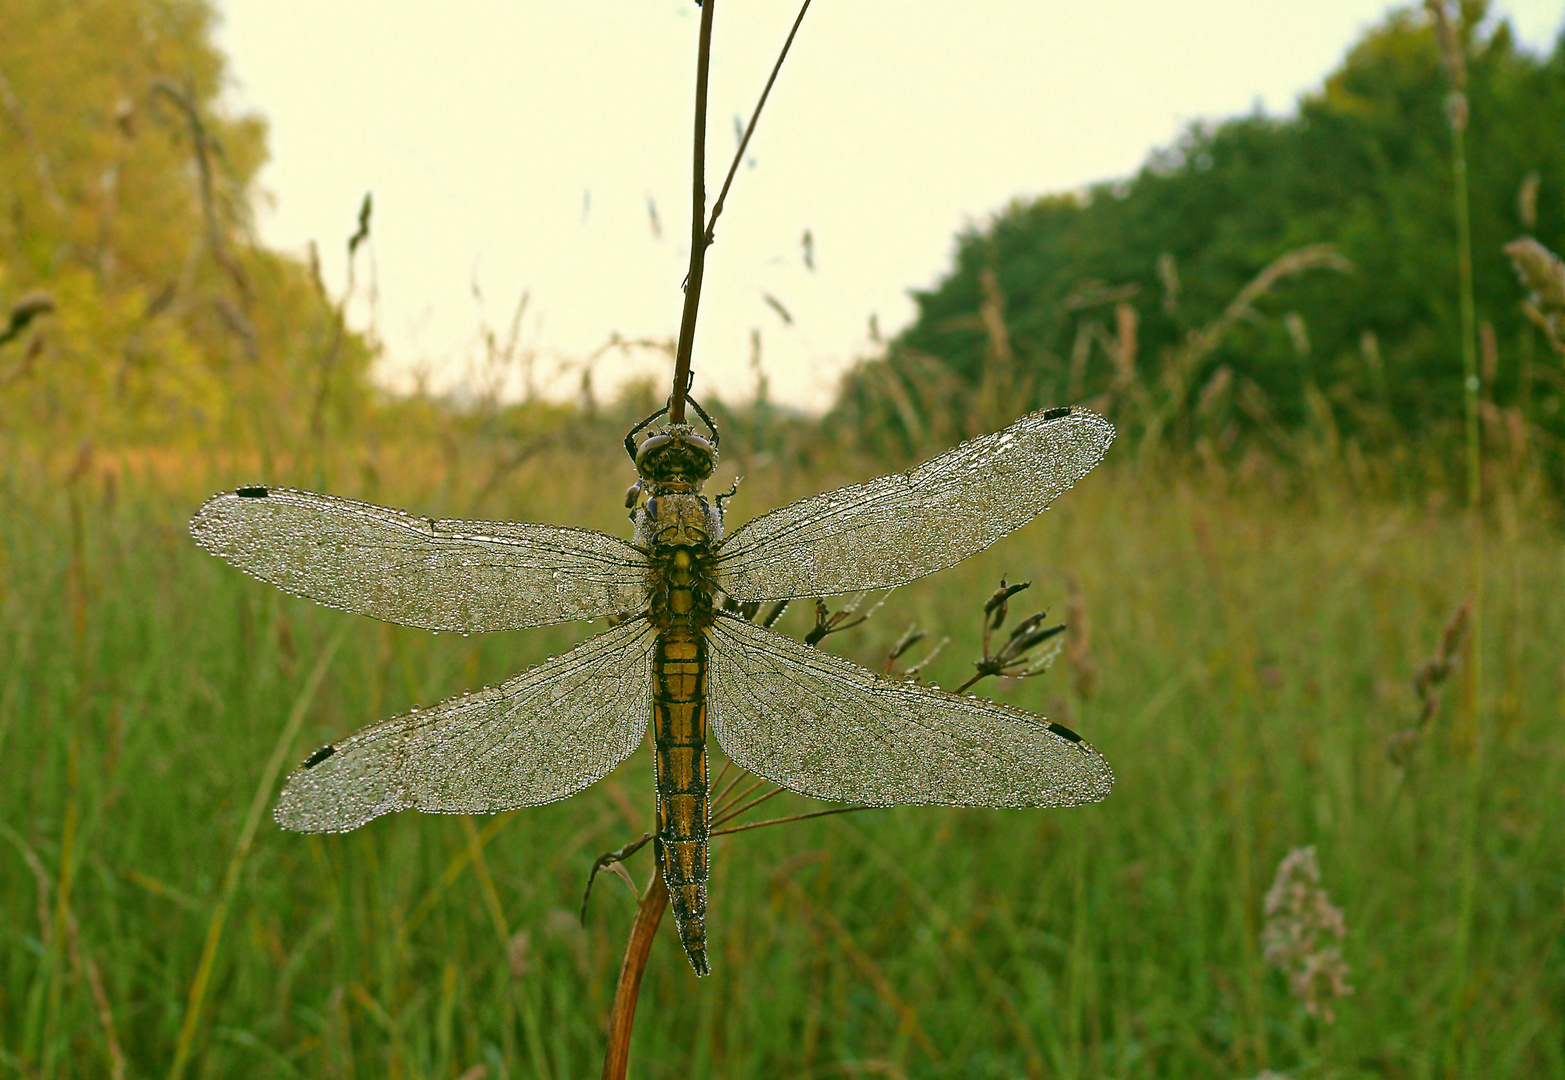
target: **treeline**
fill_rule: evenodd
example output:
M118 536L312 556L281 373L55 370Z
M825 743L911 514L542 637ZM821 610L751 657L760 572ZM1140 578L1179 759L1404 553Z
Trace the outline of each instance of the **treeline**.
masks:
M827 443L905 459L1044 405L1087 402L1112 414L1130 445L1165 447L1219 461L1262 455L1286 465L1310 452L1355 454L1396 471L1458 454L1464 410L1452 148L1453 65L1463 67L1471 246L1486 437L1538 449L1553 475L1565 444L1565 375L1548 320L1565 331L1565 270L1533 246L1534 291L1559 278L1557 306L1535 296L1533 312L1503 247L1525 234L1558 252L1565 238L1565 47L1535 57L1468 0L1445 48L1422 8L1396 13L1354 47L1337 70L1288 119L1254 115L1195 127L1129 179L1076 193L1020 200L958 239L954 268L936 288L917 295L919 318L878 357L854 369L824 426L764 407L722 412L759 454L817 455ZM266 156L264 122L223 109L224 59L211 42L211 0L9 0L0 41L0 435L67 449L77 444L238 447L294 459L335 443L480 438L494 446L498 475L548 439L597 437L595 407L465 408L380 395L368 377L374 344L350 331L311 264L262 249L253 235L254 180ZM611 409L614 422L660 395L640 387ZM350 253L370 228L368 203L356 233L344 222Z
M1507 23L1486 23L1484 5L1466 2L1445 53L1432 21L1421 8L1401 11L1367 34L1292 118L1254 115L1192 127L1175 146L1154 153L1135 177L1077 193L1019 200L958 239L954 268L936 288L916 294L918 317L878 361L862 366L845 388L838 416L888 447L907 447L965 425L953 409L982 419L996 400L1014 412L1028 405L1093 401L1117 411L1117 419L1157 438L1204 439L1211 453L1237 453L1257 441L1324 425L1366 447L1438 437L1460 445L1463 392L1453 160L1453 60L1465 67L1466 145L1475 305L1482 333L1485 411L1520 419L1549 444L1565 436L1565 382L1558 357L1521 308L1525 292L1502 247L1523 234L1558 250L1565 233L1565 44L1540 58L1519 47Z
M293 445L325 433L368 399L369 348L349 332L310 266L259 247L251 231L255 176L266 159L265 124L257 116L227 116L220 101L225 61L210 41L214 10L204 0L6 0L0 43L0 432L105 443L178 444L237 440L249 445Z

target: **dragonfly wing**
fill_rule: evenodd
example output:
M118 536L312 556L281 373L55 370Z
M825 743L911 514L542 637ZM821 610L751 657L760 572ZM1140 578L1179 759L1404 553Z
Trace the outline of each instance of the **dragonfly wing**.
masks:
M656 633L645 618L635 618L503 683L388 719L314 753L288 778L273 814L282 827L303 832L345 832L385 813L410 808L439 813L480 813L540 805L566 798L602 778L640 746L650 715L651 657Z
M199 509L189 528L200 545L262 581L335 608L420 628L466 632L502 630L641 611L647 604L647 560L624 540L593 531L532 524L428 519L358 501L280 488L249 487L215 496Z
M859 666L731 616L723 616L712 626L713 656L709 689L712 731L730 758L742 768L791 790L820 799L871 805L933 805L1010 807L1074 805L1102 800L1112 788L1113 773L1096 749L1065 728L1019 709L918 684L889 680Z
M743 601L766 601L831 595L903 584L961 561L1031 520L1101 460L1114 435L1114 425L1096 414L1078 409L1056 409L1028 415L1004 430L968 441L909 471L800 500L747 523L719 545L717 582L728 595Z

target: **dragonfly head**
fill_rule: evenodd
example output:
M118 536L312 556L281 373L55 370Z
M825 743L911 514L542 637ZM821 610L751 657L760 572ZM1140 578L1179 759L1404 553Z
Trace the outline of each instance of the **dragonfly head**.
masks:
M636 454L636 468L642 480L657 490L698 490L713 473L717 462L717 453L714 445L686 424L668 425L642 442Z

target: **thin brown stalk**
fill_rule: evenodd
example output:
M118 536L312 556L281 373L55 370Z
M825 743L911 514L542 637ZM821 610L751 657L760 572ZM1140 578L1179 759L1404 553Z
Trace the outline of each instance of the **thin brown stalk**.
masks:
M668 417L671 424L685 423L685 400L690 381L694 334L704 270L704 261L707 244L705 228L705 141L712 24L716 0L705 0L702 9L699 37L694 132L692 197L692 232L690 262L685 285L685 296Z
M729 190L758 122L759 117L810 4L810 0L804 1L787 37L749 120L713 208L705 229L704 240L709 246L713 241L716 222L722 211Z
M775 786L772 790L747 803L714 817L713 825L721 825L738 817L780 794L785 789Z
M721 805L748 774L741 770L736 770L734 776L728 783L712 800L714 806ZM718 782L714 782L713 789L717 788L722 778L722 772L720 772ZM722 770L726 773L727 763Z
M68 921L69 945L73 961L78 970L86 977L105 1036L107 1052L111 1063L110 1074L111 1080L123 1080L127 1073L127 1062L119 1042L110 1004L98 966L92 956L83 949L80 943L79 927L75 917L72 913Z
M152 90L167 97L181 113L189 128L194 147L198 181L209 252L234 285L239 296L247 306L251 296L249 284L240 265L228 249L218 215L212 162L213 145L193 92L169 79L160 77L153 81ZM247 335L246 346L253 346L254 329L245 315L240 329Z
M712 782L711 789L715 789L720 788L732 765L731 760L725 760L718 773Z
M757 779L738 794L727 800L729 807L748 798L755 791L767 783L765 779ZM722 800L715 800L714 816L720 816L728 812L727 807L722 806Z
M608 1043L602 1075L603 1080L621 1080L625 1077L635 1012L641 983L652 943L668 901L668 892L659 869L655 868L653 879L639 904L628 942L608 1023Z
M3 69L0 69L0 106L5 110L34 159L34 168L47 203L56 216L63 217L67 214L67 206L55 182L51 163L30 123L23 107Z
M355 231L347 242L348 261L346 287L339 303L332 305L327 297L318 270L318 262L313 262L315 249L311 248L313 266L317 270L316 281L322 299L332 311L331 335L327 346L318 364L319 380L316 394L312 405L308 429L311 437L318 442L324 438L325 412L330 399L332 376L337 364L346 332L346 309L355 291L355 259L357 250L369 236L372 207L372 193L367 192L362 200Z
M875 808L867 806L846 806L755 822L723 829L714 829L709 835L714 836L726 835L758 828L833 815L869 810Z
M707 249L713 241L713 230L762 109L811 0L805 0L746 128L708 222L705 203L705 143L712 26L716 0L703 0L699 35L693 149L691 250L668 414L670 424L685 423L687 393L690 387L693 345ZM653 879L638 907L621 970L608 1028L608 1044L602 1076L606 1080L624 1080L635 1010L650 948L669 897L659 866L655 866ZM778 789L731 812L729 817L749 810L782 790ZM720 797L727 796L739 783L743 773L739 771ZM756 783L733 801L739 802L756 789ZM782 613L778 606L766 625ZM716 780L721 784L727 765Z

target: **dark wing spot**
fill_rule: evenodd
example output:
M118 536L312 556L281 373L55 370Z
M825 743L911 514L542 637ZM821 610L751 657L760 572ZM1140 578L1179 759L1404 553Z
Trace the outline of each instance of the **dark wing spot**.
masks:
M1070 729L1063 726L1057 723L1049 722L1047 726L1054 733L1074 743L1080 743L1082 740L1080 736ZM327 750L332 749L328 746Z
M238 488L236 493L238 496L246 498L266 498L269 494L269 490L263 486L246 486Z
M1072 407L1063 407L1049 410L1043 413L1042 419L1046 421L1061 418L1069 415L1072 411Z
M334 745L326 745L312 753L304 762L302 768L309 769L315 767L333 755L336 751Z

